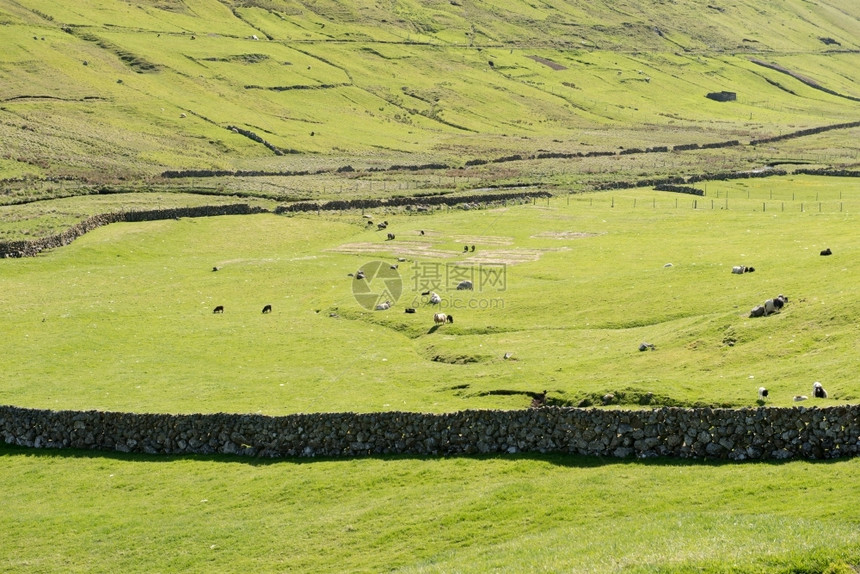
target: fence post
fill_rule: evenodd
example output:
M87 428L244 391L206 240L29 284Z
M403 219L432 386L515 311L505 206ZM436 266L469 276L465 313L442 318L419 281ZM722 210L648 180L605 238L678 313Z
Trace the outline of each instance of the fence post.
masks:
M767 211L766 210L766 202L763 202L763 212Z

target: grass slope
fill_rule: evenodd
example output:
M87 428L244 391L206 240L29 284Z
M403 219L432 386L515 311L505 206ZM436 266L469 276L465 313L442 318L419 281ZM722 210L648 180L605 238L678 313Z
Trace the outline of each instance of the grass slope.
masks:
M205 0L128 4L111 0L85 3L1 0L0 5L0 80L0 179L62 177L110 183L176 168L236 169L259 160L276 158L279 169L289 169L316 156L429 154L449 161L467 158L538 149L572 151L620 139L630 146L697 141L702 133L718 141L744 134L770 135L783 130L856 120L856 102L812 89L796 79L749 62L754 57L790 68L838 93L857 97L858 15L855 4L844 0L792 1L769 6L747 0L722 6L700 0L676 4L555 2L536 5L520 2L424 3L402 0L383 7L370 3L260 1L236 3ZM707 92L722 90L738 92L738 102L723 105L703 98ZM289 155L274 157L272 149L229 129L233 126L252 132Z

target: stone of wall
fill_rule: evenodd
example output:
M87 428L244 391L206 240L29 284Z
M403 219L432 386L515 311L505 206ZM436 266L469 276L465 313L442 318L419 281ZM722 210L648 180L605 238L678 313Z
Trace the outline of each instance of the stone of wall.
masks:
M278 214L302 212L327 211L337 211L355 209L367 209L393 207L424 206L439 206L443 205L452 206L464 204L488 205L510 201L524 201L528 199L552 197L549 192L541 191L519 191L507 193L476 194L453 196L442 195L424 196L398 196L382 199L368 199L334 200L321 203L294 203L278 206L274 212Z
M5 443L38 448L69 448L157 454L225 454L264 457L330 457L402 454L417 455L444 455L533 452L620 457L700 457L731 460L818 459L860 455L860 405L819 408L758 408L724 409L667 407L653 410L631 411L550 407L516 411L474 410L442 414L398 412L368 413L329 413L276 416L237 414L141 414L94 411L52 411L0 406L0 436Z

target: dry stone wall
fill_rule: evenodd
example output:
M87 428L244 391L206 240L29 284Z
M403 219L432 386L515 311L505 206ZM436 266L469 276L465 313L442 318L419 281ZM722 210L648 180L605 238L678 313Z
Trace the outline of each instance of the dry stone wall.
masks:
M560 453L610 457L700 457L731 460L820 459L857 456L860 451L860 405L819 408L744 408L740 409L674 408L634 411L550 407L517 411L473 410L442 414L400 412L300 414L285 416L234 414L139 414L114 412L37 410L0 405L0 436L5 443L38 448L68 448L158 454L224 454L263 457L334 457L402 454L417 455L454 455L484 453Z
M36 256L44 250L58 248L69 244L77 238L99 227L119 222L136 222L173 219L187 217L206 217L226 215L244 215L265 212L264 208L252 206L245 204L171 208L138 211L124 211L101 214L92 216L58 234L30 241L0 242L0 258L15 258Z

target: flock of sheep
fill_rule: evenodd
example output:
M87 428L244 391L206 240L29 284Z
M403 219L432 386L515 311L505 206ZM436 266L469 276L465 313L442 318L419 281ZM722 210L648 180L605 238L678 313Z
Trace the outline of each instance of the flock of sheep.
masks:
M827 398L828 394L819 381L813 382L812 394L814 398ZM758 391L760 400L763 402L769 397L769 391L764 387L759 387ZM792 398L796 402L804 401L808 399L808 396L804 395L797 395Z
M765 301L763 305L757 305L751 311L748 317L756 317L767 316L779 312L788 302L788 297L781 294L776 297ZM445 313L438 312L432 316L436 327L455 322L453 316ZM533 393L532 408L538 408L546 405L547 390L542 393ZM828 398L828 393L817 380L813 385L812 394L813 398ZM437 305L441 303L442 299L436 292L426 291L421 295L429 297L428 301L430 305ZM756 268L745 266L732 266L732 274L744 274L754 272ZM464 280L457 285L456 290L473 290L473 281ZM374 308L378 311L386 311L392 307L392 302L387 300L377 304ZM764 387L759 387L758 392L760 402L764 402L769 397L769 391ZM366 273L360 268L355 274L348 274L357 281L366 279ZM654 350L655 346L650 343L642 343L639 347L639 351ZM272 307L269 303L262 308L262 314L272 313ZM218 314L224 312L224 305L219 305L214 308L213 313ZM804 401L809 398L804 395L795 395L794 402ZM388 225L387 220L377 225L379 231L387 229ZM832 255L831 248L820 251L820 256L827 256ZM417 312L415 308L406 308L404 313L413 314ZM395 240L395 234L387 233L387 240ZM470 251L470 246L466 245L463 252ZM612 396L608 395L604 399L604 404L608 404L607 398ZM213 267L212 271L218 271L220 267ZM372 221L368 220L367 225L373 225ZM472 245L471 250L473 253L476 247ZM396 264L390 267L396 270ZM673 265L666 263L666 268ZM421 235L425 235L422 229Z
M758 305L752 308L749 315L750 318L757 317L768 316L772 314L777 313L788 303L788 297L781 294L774 298L766 300L763 305ZM828 398L828 393L817 380L813 385L813 389L812 394L814 398ZM755 271L753 267L738 266L734 266L732 270L732 274L742 274ZM769 397L769 391L764 387L759 387L758 391L759 399L762 403ZM804 401L808 399L807 395L796 395L792 398L796 402ZM832 255L832 251L829 247L819 253L822 256L828 256Z

